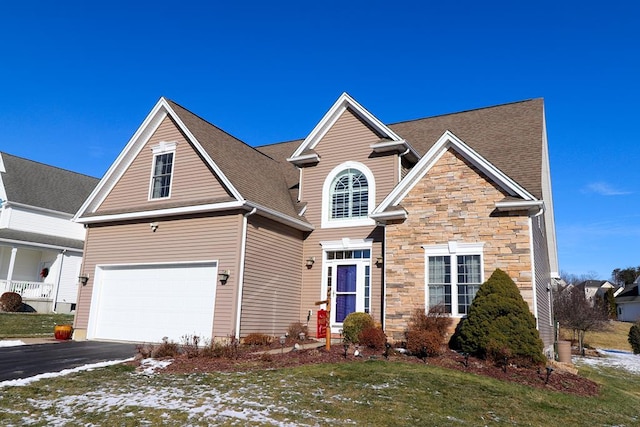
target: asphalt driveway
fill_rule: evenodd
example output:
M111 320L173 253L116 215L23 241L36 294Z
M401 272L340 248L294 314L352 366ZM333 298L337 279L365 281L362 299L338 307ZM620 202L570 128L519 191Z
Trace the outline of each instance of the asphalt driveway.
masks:
M42 344L26 345L11 347L0 347L0 381L11 380L22 378L26 378L45 373L56 372L89 364L113 360L120 360L135 356L136 344L87 341L65 341L65 342Z

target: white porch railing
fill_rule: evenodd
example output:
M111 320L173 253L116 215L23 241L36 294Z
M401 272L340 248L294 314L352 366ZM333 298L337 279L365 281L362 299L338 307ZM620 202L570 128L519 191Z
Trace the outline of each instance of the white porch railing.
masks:
M19 294L24 298L37 298L52 299L53 284L51 284L40 282L20 281L14 280L9 281L7 280L0 280L0 294L6 292L15 292Z

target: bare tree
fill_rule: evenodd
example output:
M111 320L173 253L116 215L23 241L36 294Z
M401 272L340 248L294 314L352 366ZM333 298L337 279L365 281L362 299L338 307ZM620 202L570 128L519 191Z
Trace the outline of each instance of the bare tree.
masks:
M560 278L569 285L576 285L585 281L590 280L598 280L598 275L595 271L591 271L579 275L567 272L568 271L560 271Z
M584 356L584 337L587 332L605 330L607 326L608 319L608 315L607 311L602 304L597 304L591 305L586 298L584 293L581 289L574 287L569 287L554 295L554 311L556 319L560 325L573 331L574 339L577 335L580 353Z

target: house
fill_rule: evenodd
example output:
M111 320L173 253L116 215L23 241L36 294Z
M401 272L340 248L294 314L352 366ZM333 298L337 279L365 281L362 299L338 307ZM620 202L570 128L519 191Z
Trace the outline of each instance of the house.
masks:
M619 321L632 322L640 321L640 294L639 290L640 286L640 276L630 285L625 287L624 290L615 297L615 301L617 306L617 318Z
M0 159L0 294L8 291L20 293L24 302L39 312L72 312L76 306L78 276L81 264L85 232L83 225L71 221L74 215L98 183L98 179L18 157L2 152Z
M318 309L328 309L332 334L339 335L344 318L353 311L369 312L392 340L401 340L412 312L442 303L456 320L464 316L479 286L498 267L507 272L517 285L535 316L547 350L553 343L550 285L558 270L543 101L539 99L386 125L347 94L342 94L305 139L253 148L168 99L160 99L78 212L74 220L88 227L82 273L89 281L80 289L74 339L108 339L130 341L154 341L194 334L215 339L257 333L281 335L293 321L308 323L311 335L318 335Z
M597 297L598 298L604 298L608 290L611 289L614 293L619 290L619 286L616 285L606 280L586 280L576 285L578 289L582 290L585 294L585 298L593 305Z

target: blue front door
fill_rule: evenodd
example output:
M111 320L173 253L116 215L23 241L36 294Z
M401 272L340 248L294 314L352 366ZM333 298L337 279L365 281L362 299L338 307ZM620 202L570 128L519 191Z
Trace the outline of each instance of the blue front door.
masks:
M348 314L356 311L357 279L357 265L337 265L337 278L335 298L335 321L338 323L342 323Z

